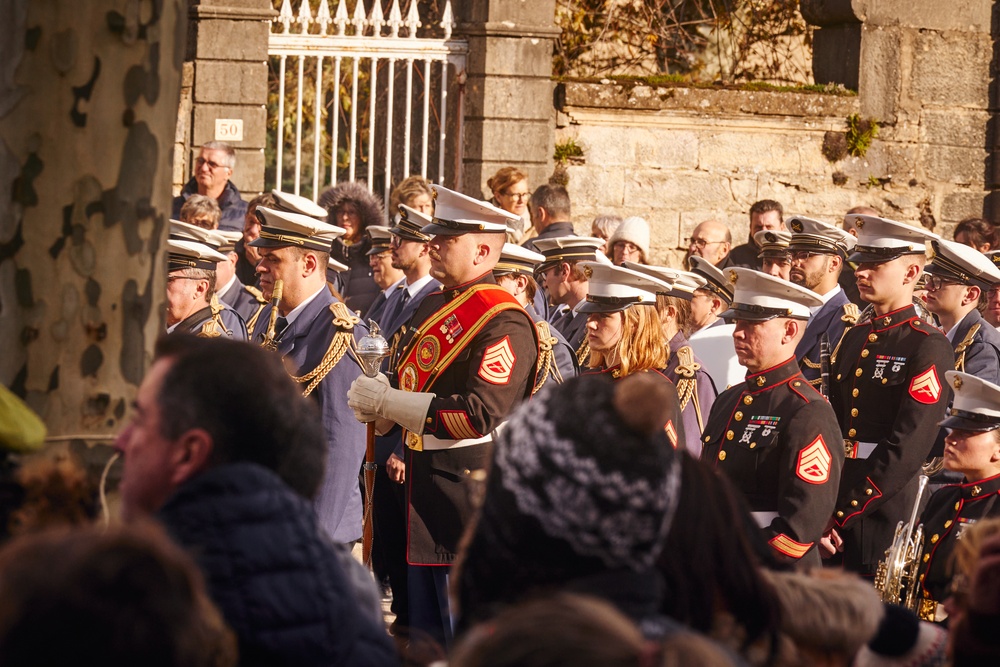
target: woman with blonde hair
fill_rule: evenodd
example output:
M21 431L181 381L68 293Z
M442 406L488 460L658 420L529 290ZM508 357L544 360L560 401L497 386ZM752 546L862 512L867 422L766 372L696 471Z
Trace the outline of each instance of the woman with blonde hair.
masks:
M500 169L486 182L492 193L490 203L521 218L521 223L518 229L508 228L508 240L512 243L520 243L537 235L532 226L528 209L528 203L531 195L526 174L517 167L509 166Z
M651 276L626 268L611 266L597 262L581 262L580 266L589 279L587 298L576 307L578 311L587 315L587 341L590 349L588 365L591 373L608 373L616 380L638 373L648 373L669 385L675 408L665 425L671 444L676 447L685 443L683 424L678 406L676 389L664 372L668 362L668 349L656 308L657 292L670 290L670 285Z

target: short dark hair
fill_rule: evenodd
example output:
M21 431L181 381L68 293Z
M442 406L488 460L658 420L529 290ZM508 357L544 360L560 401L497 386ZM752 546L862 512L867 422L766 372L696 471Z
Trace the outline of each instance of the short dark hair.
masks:
M960 233L964 233L968 236L968 240L977 247L984 244L989 244L989 250L993 250L997 249L1000 242L998 228L995 224L982 218L968 218L958 223L954 230L953 239Z
M751 218L755 215L762 214L771 211L776 211L782 222L784 218L782 205L777 200L764 199L756 202L751 206L749 214Z
M530 205L534 208L544 208L553 220L569 220L571 216L571 203L567 190L561 185L544 184L538 187L530 198Z
M237 641L206 594L204 582L193 560L151 522L103 529L95 527L53 530L17 539L0 551L0 662L6 666L69 664L80 660L107 667L146 665L154 667L222 667L236 664Z
M161 423L162 436L173 441L189 429L202 428L212 436L213 445L210 466L238 462L252 462L272 470L295 491L311 500L318 491L323 475L326 447L322 424L316 404L303 397L301 387L290 378L277 355L245 342L175 334L159 338L155 348L155 360L168 359L173 362L165 376L158 397L158 405L162 414L170 416Z

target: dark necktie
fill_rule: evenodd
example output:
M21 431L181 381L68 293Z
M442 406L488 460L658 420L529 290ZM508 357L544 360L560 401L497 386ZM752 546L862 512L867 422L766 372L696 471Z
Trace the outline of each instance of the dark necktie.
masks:
M286 317L280 316L276 319L275 326L275 339L280 339L281 335L288 325L288 321Z

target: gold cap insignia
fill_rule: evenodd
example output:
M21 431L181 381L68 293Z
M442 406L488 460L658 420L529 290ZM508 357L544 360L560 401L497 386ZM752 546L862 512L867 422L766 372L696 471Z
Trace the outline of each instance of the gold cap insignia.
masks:
M794 219L791 223L791 228L793 232L797 233L801 233L804 228L802 223L799 219Z
M588 280L592 277L593 273L593 271L592 267L588 266L584 268L584 273L586 277Z
M954 380L953 385L956 390L961 388L963 384L963 381L961 377L955 377Z
M734 271L736 270L731 270L729 273L729 279L730 283L735 285L736 284L738 279L738 274Z
M756 380L756 384L759 386L763 386L766 382L765 377L761 376L759 376Z
M883 319L884 326L888 326L891 322L892 321L891 317L888 316Z
M857 218L855 220L856 226L859 230L863 228L865 222L863 219Z

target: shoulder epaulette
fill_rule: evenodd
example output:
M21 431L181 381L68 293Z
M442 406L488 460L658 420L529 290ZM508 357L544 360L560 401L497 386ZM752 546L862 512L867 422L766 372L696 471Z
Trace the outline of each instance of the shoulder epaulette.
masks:
M292 379L301 384L307 384L306 388L303 392L303 396L308 396L342 358L347 351L354 345L353 327L361 321L343 302L337 301L330 305L330 310L333 314L333 323L337 330L331 339L328 349L320 363L310 372L302 376L292 376Z
M850 326L854 326L859 320L861 314L857 305L849 302L843 306L844 313L840 319Z
M255 298L256 301L261 304L266 304L267 300L264 298L263 293L260 289L250 285L244 285L244 289Z
M213 293L209 304L211 313L210 317L202 326L197 336L211 338L220 337L224 334L231 336L232 332L226 329L220 315L224 308L220 303L216 294Z
M680 410L684 409L694 393L696 389L695 373L702 366L694 361L694 354L692 349L688 346L681 346L676 352L678 359L678 363L675 372L679 378L676 383L676 387L680 404Z

